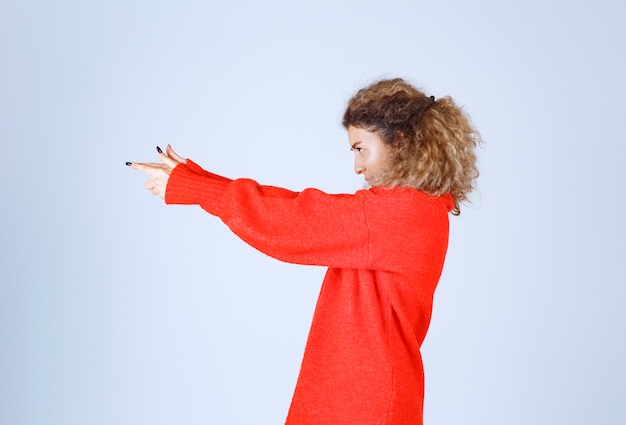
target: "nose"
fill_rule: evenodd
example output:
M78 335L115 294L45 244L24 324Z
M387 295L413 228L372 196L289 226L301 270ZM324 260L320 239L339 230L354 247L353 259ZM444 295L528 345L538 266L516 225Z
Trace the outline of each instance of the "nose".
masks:
M354 170L356 174L361 174L364 172L364 168L358 159L359 158L355 158L354 165Z

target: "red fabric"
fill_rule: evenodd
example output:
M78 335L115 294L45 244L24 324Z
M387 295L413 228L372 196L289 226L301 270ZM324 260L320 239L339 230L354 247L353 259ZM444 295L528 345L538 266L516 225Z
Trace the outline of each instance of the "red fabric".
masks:
M205 171L190 161L185 165L179 165L173 171L167 187L165 201L170 204L197 204L210 213L219 217L242 239L259 250L282 261L303 264L328 266L315 311L298 380L286 424L360 424L422 424L424 377L420 351L431 317L433 295L442 270L448 239L448 213L454 206L450 195L434 198L420 191L402 188L361 190L352 195L330 195L314 189L297 192L270 186L262 186L249 179L230 180Z

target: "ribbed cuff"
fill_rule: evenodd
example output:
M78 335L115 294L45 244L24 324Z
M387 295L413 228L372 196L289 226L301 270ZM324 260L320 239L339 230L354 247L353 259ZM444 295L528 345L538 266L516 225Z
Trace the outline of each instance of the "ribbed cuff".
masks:
M182 204L187 205L194 204L199 205L208 212L217 216L220 208L225 190L229 183L228 179L220 178L219 176L201 175L195 173L183 164L179 164L173 170L171 174L166 188L165 201L168 204Z
M186 163L185 164L189 170L195 173L196 174L221 180L227 181L231 181L231 179L215 174L205 170L200 166L193 161L189 159L186 159Z

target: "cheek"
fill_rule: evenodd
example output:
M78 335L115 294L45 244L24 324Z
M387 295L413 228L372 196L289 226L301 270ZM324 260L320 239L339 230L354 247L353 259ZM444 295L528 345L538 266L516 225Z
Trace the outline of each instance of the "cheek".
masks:
M377 159L377 166L380 170L381 169L388 167L391 161L392 154L388 151L383 151L382 153L381 151Z
M384 151L377 151L373 156L372 154L371 162L377 166L381 166L384 162L386 156L386 152Z

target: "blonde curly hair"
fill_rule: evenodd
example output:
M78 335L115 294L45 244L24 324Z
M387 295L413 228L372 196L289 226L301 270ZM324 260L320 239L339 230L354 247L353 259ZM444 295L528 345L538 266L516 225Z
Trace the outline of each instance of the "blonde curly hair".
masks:
M448 96L438 99L426 95L402 79L397 78L376 82L360 90L350 99L342 121L344 128L352 126L376 133L391 150L379 180L382 186L410 186L436 197L449 192L455 200L454 216L460 214L459 202L467 201L469 193L474 189L478 172L475 149L481 142L480 134L473 128L469 118Z

